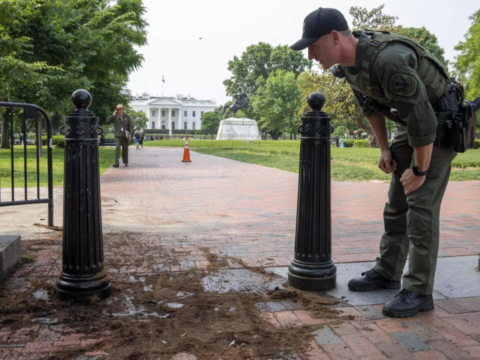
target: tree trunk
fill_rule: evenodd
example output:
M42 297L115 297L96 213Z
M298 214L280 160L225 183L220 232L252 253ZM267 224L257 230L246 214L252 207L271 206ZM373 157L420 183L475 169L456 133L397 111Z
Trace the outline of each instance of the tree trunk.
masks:
M380 148L379 143L375 135L374 134L370 134L368 135L369 147L372 148Z
M283 134L281 133L271 132L267 133L272 137L272 140L278 140L278 138Z
M349 135L354 136L358 135L358 138L362 138L360 136L362 132L366 132L369 143L369 147L372 148L379 148L379 143L377 139L371 126L363 121L363 120L364 119L359 117L355 119L358 128L357 130L353 130L349 129L349 125L348 121L344 120L344 125Z
M9 127L10 122L9 115L9 111L5 109L2 113L2 126L1 141L0 148L3 149L10 149L9 138L9 132L10 128Z

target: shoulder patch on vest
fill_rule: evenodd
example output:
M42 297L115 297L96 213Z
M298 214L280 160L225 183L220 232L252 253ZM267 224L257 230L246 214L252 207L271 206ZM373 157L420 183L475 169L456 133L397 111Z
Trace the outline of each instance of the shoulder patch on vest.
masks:
M417 80L414 76L405 74L394 74L390 80L390 90L393 94L398 95L405 97L410 97L415 95L418 84Z

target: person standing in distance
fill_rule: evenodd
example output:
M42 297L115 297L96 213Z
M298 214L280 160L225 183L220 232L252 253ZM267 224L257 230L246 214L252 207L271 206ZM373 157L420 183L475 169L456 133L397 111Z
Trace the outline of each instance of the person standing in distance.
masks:
M396 34L385 32L351 31L343 15L336 9L320 8L305 17L302 39L290 47L294 50L308 49L308 58L319 62L324 70L340 64L331 70L335 76L345 78L351 87L380 145L381 153L378 167L387 174L392 174L384 216L385 231L380 241L380 255L376 260L376 267L349 281L348 288L354 291L369 291L381 288L398 289L408 254L410 259L408 271L403 276L403 290L383 306L383 314L392 317L408 317L435 308L432 296L439 243L439 221L440 207L450 174L452 161L457 154L452 150L439 149L438 145L444 138L437 135L437 124L452 115L458 104L454 86L449 82L448 74L440 61L412 40ZM389 148L386 127L385 116L395 121L397 129L396 135Z
M133 132L134 128L130 116L125 113L123 106L119 104L113 114L113 115L108 118L106 122L108 124L114 124L115 140L116 144L115 157L115 162L113 167L119 168L120 147L122 150L122 160L125 166L128 167L128 153L129 141Z

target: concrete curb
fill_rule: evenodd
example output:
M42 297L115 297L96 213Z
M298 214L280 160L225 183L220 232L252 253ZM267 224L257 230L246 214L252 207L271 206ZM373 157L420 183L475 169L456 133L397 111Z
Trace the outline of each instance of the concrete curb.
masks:
M21 257L21 236L9 235L2 235L0 238L0 282L2 282L7 275L9 270L10 270L17 264Z

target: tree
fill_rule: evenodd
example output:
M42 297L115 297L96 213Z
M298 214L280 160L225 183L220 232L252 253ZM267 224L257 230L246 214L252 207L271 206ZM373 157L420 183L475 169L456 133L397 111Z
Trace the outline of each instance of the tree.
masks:
M129 109L128 114L131 117L133 125L135 130L139 130L144 129L147 127L148 119L145 113L138 111L139 112L132 110L134 109Z
M276 70L271 73L266 81L261 77L258 81L258 90L256 95L252 96L252 105L256 113L260 114L260 119L258 123L261 129L271 135L272 139L277 140L279 136L285 132L294 133L299 123L297 114L301 105L300 92L299 88L297 87L296 76L295 72L287 72L283 70Z
M201 132L205 134L217 134L220 123L220 115L214 112L205 112L201 118L202 123Z
M349 85L344 79L340 79L334 76L328 71L317 71L311 70L300 75L297 80L298 86L300 90L302 102L298 116L302 116L309 108L306 100L309 94L315 91L319 91L325 96L326 100L323 110L331 117L333 128L341 127L345 128L345 132L352 136L360 135L366 133L371 147L376 147L378 144L372 128L370 127L357 102ZM387 130L390 134L395 131L395 126L393 122L386 120Z
M396 33L401 34L403 33L403 26L395 24L399 17L388 15L383 13L383 9L385 5L382 5L369 11L368 9L360 7L351 7L349 13L353 17L352 24L352 30L370 30L387 31Z
M447 67L448 67L448 61L444 57L445 52L443 48L438 45L438 40L436 36L429 31L425 27L419 28L410 27L406 28L403 28L403 35L408 37L415 41L431 53Z
M473 100L480 95L480 10L478 10L469 18L472 20L472 24L465 36L465 41L461 41L455 48L455 50L460 51L460 55L457 56L455 66L459 74L462 81L465 85L466 97L468 99Z
M314 91L319 91L325 96L326 100L323 110L331 117L333 128L343 125L349 135L357 135L366 132L369 138L373 142L375 138L373 132L361 110L356 100L350 87L345 80L337 78L327 71L315 72L317 71L309 71L298 77L298 84L301 94L301 98L305 100L302 103L299 114L301 116L305 112L309 110L306 100L309 94Z
M119 0L114 3L108 0L70 0L54 1L20 0L14 1L0 0L2 32L2 38L21 39L29 51L17 52L2 52L3 59L14 56L25 64L45 64L35 81L28 81L11 79L3 84L9 90L3 93L10 101L31 102L40 105L55 118L60 118L71 109L70 96L75 89L84 88L90 91L93 97L92 109L103 122L117 103L128 103L130 95L126 90L129 73L140 66L143 58L134 47L146 44L146 23L142 18L145 11L142 0ZM0 78L7 78L8 68L0 65Z
M241 59L235 56L233 60L229 61L228 68L232 73L231 78L224 81L226 88L227 94L235 97L242 93L246 93L249 97L255 94L258 88L258 78L268 79L271 73L277 70L282 70L294 73L296 77L305 70L311 68L311 62L305 58L301 52L291 50L287 45L280 45L274 48L269 44L260 42L259 44L250 46L242 54Z
M61 69L49 66L43 61L30 61L25 59L32 50L32 46L29 42L29 39L23 36L17 36L10 34L7 30L9 26L13 26L14 21L13 17L15 10L10 2L2 1L0 5L0 97L1 101L7 101L12 100L11 95L18 91L29 92L37 84L43 80L51 77L56 78ZM1 141L0 148L9 149L10 120L11 114L9 110L4 109L2 112Z

